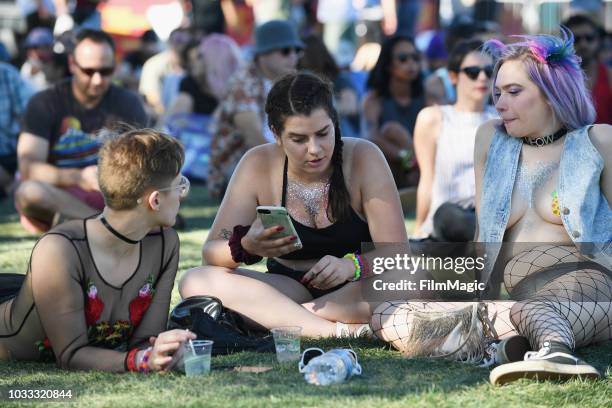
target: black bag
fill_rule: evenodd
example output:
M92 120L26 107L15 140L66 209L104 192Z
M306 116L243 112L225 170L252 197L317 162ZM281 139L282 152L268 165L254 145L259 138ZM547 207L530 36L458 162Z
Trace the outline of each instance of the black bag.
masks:
M0 303L1 303L14 297L18 294L22 286L25 279L25 275L21 274L7 273L0 273Z
M185 299L172 309L169 319L168 325L168 329L191 329L192 325L191 309L200 309L206 314L210 315L216 321L224 310L221 302L218 298L210 296L194 296Z
M223 355L241 351L274 352L275 350L272 336L258 337L252 336L250 330L241 315L229 309L223 307L220 299L210 296L195 296L186 299L177 305L171 312L168 327L170 329L178 328L190 330L196 334L200 340L213 340L212 355Z

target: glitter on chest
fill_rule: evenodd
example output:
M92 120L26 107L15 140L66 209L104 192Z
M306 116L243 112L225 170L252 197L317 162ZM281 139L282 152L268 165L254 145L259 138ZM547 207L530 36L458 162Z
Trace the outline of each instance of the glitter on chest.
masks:
M317 214L319 214L322 208L326 208L329 189L329 181L312 183L307 185L296 180L289 178L287 186L287 202L302 203L308 217L308 220L299 215L303 211L297 211L294 217L299 221L307 225L314 224Z
M529 208L535 207L535 194L550 178L553 173L558 169L559 165L557 162L550 162L536 161L533 165L527 166L521 159L515 183L515 187L521 197L527 201Z

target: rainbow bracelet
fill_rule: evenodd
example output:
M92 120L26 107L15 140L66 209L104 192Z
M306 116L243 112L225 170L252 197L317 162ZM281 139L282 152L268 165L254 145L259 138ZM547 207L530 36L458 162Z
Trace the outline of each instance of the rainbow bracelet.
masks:
M352 281L356 281L360 279L361 275L361 267L360 262L357 256L353 253L348 253L350 254L346 254L343 258L346 258L351 259L355 267L354 278L350 280Z
M149 360L152 349L152 347L148 347L144 352L141 360L138 366L138 371L142 373L147 373L150 371L149 364Z

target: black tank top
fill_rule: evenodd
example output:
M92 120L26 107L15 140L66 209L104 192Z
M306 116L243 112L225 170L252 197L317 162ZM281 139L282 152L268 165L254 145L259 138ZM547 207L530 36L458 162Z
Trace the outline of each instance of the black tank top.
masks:
M351 206L350 215L345 221L338 221L324 228L317 229L301 224L292 217L290 217L303 246L303 248L280 257L281 259L298 260L304 260L319 259L326 255L330 255L341 258L348 253L361 252L361 242L372 242L367 222L363 221ZM287 170L288 162L285 158L282 193L282 201L281 205L285 208L285 200L287 185Z

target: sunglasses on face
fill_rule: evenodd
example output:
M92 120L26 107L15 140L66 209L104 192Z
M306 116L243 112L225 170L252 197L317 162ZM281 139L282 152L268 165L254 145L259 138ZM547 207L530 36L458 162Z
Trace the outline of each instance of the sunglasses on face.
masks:
M491 78L493 71L493 67L492 65L488 65L483 67L477 66L471 66L465 67L461 69L461 72L465 73L471 80L476 80L480 74L481 71L485 71L484 72L487 78Z
M595 35L591 34L586 34L584 35L574 35L574 41L575 43L579 43L584 40L584 41L589 42L589 43L594 41L596 37Z
M302 51L301 49L292 47L287 47L279 50L280 53L285 57L286 57L293 53L300 55Z
M113 74L115 68L114 66L110 67L94 68L87 68L81 67L75 60L75 64L81 72L90 77L94 76L97 72L98 73L103 77L107 77Z
M399 62L404 63L408 61L410 59L415 62L419 62L420 60L420 55L417 53L399 53L394 56L395 60Z
M171 186L159 189L156 191L160 191L179 190L179 192L180 198L184 198L188 195L190 188L190 183L188 179L188 178L183 175L181 175L181 177L180 182L176 185L175 186Z

